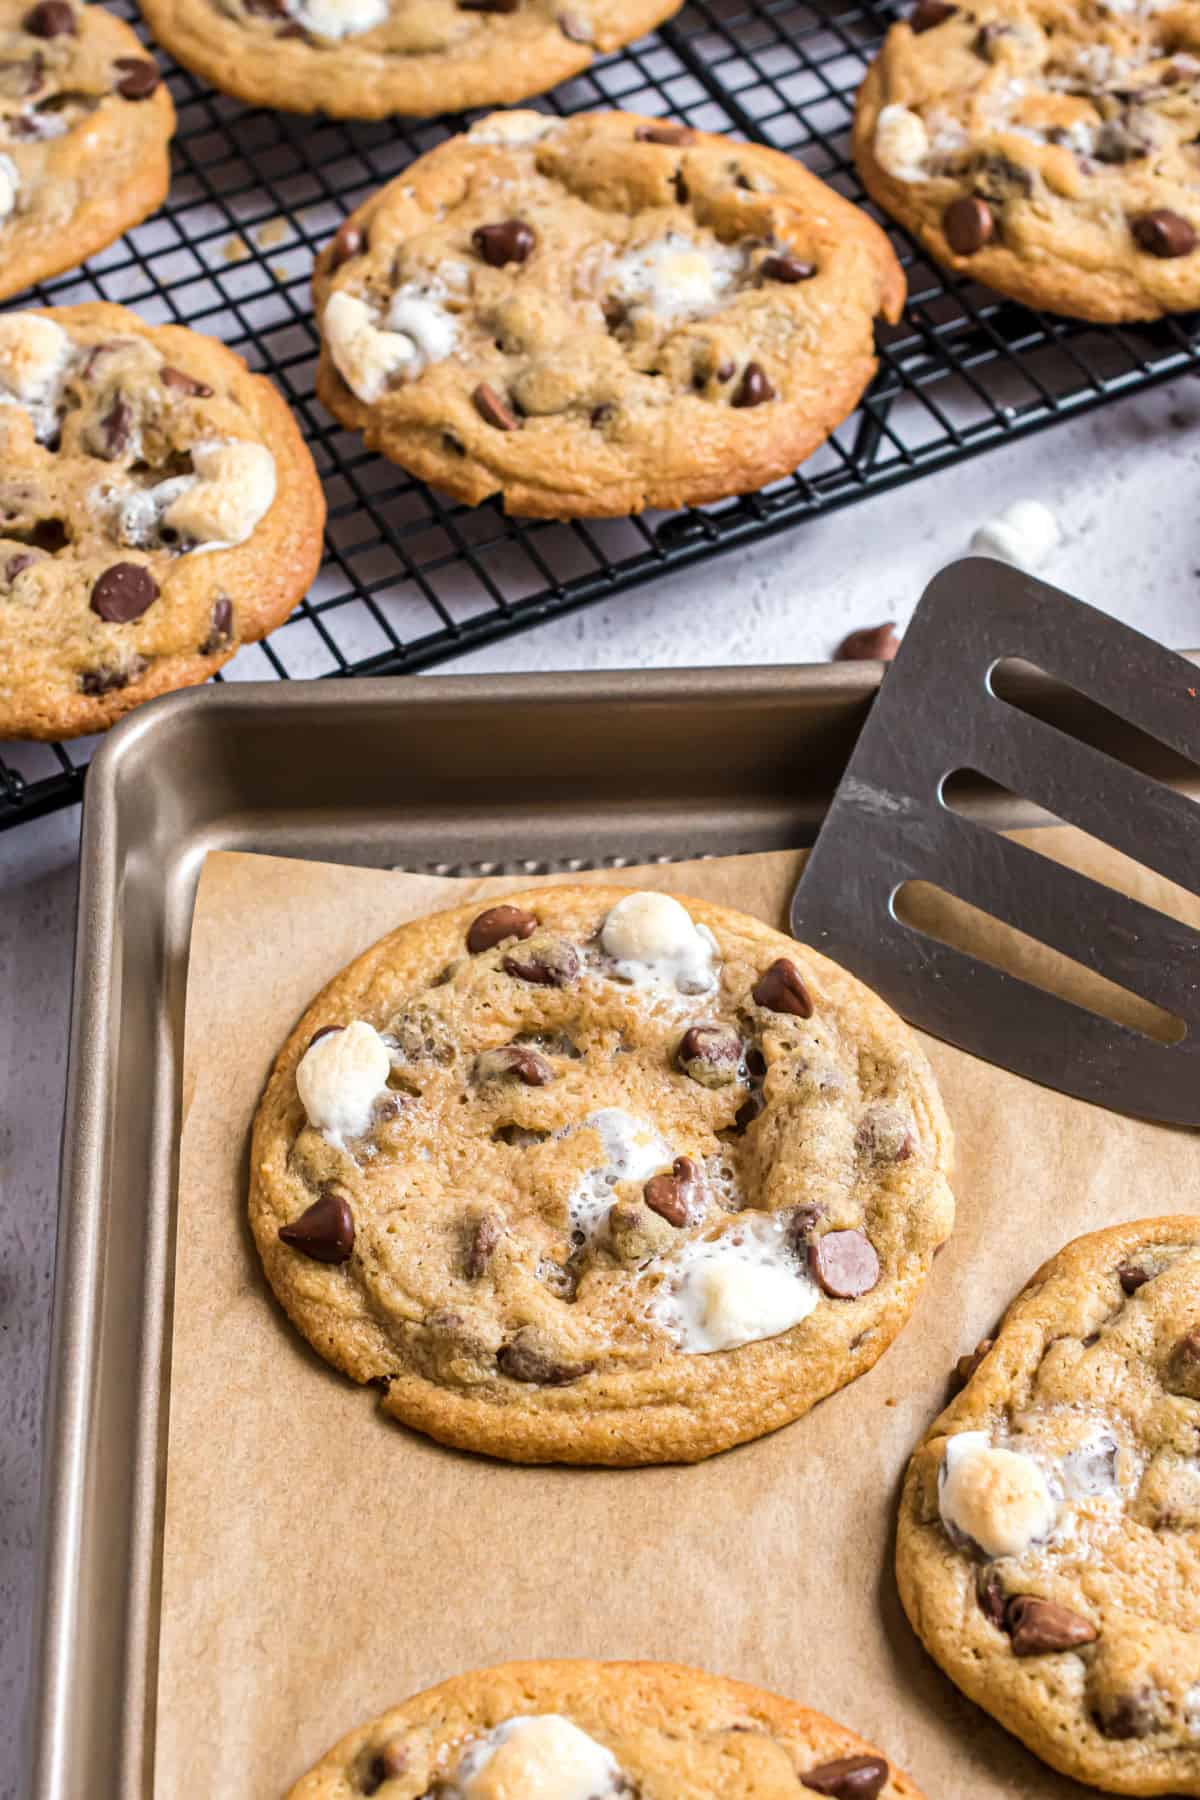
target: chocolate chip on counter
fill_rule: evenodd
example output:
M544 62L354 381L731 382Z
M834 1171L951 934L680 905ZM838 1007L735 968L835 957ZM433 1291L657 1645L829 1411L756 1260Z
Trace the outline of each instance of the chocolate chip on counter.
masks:
M1150 1736L1162 1723L1160 1703L1154 1689L1147 1685L1134 1691L1108 1697L1094 1708L1093 1717L1100 1733L1111 1740L1130 1740Z
M754 361L746 365L741 381L732 397L731 404L738 408L750 408L766 402L775 397L775 390L760 365Z
M538 919L531 913L511 905L502 904L487 909L475 918L467 932L466 942L469 953L475 955L490 949L509 938L528 939L538 927Z
M199 647L199 655L212 655L229 646L233 639L233 604L228 596L221 595L214 601L210 617L210 630Z
M817 265L790 254L770 254L760 263L758 271L760 278L788 284L796 284L813 278L817 273Z
M319 1196L294 1222L280 1228L278 1235L281 1241L313 1260L327 1264L341 1264L350 1259L355 1239L354 1221L345 1191L337 1183L327 1183Z
M376 1794L385 1783L408 1773L409 1761L407 1751L400 1740L392 1740L377 1751L368 1753L367 1765L360 1784L362 1794L370 1796Z
M960 1385L965 1386L971 1379L984 1359L993 1347L995 1340L991 1337L982 1339L973 1351L960 1357L955 1363L955 1375Z
M133 424L133 409L119 393L114 399L110 409L100 421L100 428L107 458L111 460L121 455L128 446Z
M826 1295L833 1298L854 1299L872 1290L880 1279L880 1266L878 1256L866 1235L857 1228L828 1232L810 1244L808 1251L809 1268Z
M652 1211L675 1227L681 1227L687 1223L689 1215L689 1200L699 1177L699 1168L691 1158L682 1155L674 1160L672 1172L655 1175L646 1183L643 1191L646 1204Z
M590 23L578 14L568 12L559 15L557 21L560 30L570 41L586 45L594 43L594 30Z
M685 146L694 142L696 134L691 128L683 125L662 124L660 125L642 125L637 127L634 134L635 141L675 147Z
M152 96L160 84L161 75L156 63L146 58L124 57L115 59L113 66L120 74L115 84L115 91L122 97L132 101L140 101Z
M195 378L174 366L166 365L160 370L160 378L164 386L185 395L200 398L211 397L214 391L211 386Z
M512 977L542 986L559 987L567 985L577 977L579 970L579 956L574 947L564 940L547 936L523 952L511 951L502 960L502 968Z
M865 660L891 662L899 649L899 639L895 629L894 621L887 621L876 626L856 629L848 634L840 643L834 653L833 660L845 660L852 661Z
M1053 1653L1078 1647L1096 1640L1100 1633L1087 1619L1060 1604L1029 1595L1017 1595L1009 1600L1005 1615L1005 1627L1011 1637L1013 1653L1019 1657Z
M681 1040L676 1053L676 1063L680 1071L706 1088L717 1088L736 1082L742 1054L742 1040L734 1027L715 1024L703 1024L689 1027Z
M140 565L131 563L116 563L102 573L93 586L89 606L104 621L117 624L129 623L143 615L159 596L159 588L147 569Z
M496 429L507 432L521 429L523 423L520 417L512 411L490 385L481 382L472 392L472 402L477 412L484 421Z
M759 1091L753 1091L736 1111L734 1123L737 1133L742 1134L761 1115L766 1105L765 1097Z
M909 23L914 33L921 33L937 26L957 12L958 8L946 0L919 0L909 19Z
M102 667L82 672L79 678L79 691L90 697L98 697L126 688L143 675L149 665L145 658L136 657L120 668Z
M1165 1376L1165 1385L1169 1393L1200 1400L1200 1331L1193 1331L1182 1337L1171 1351Z
M477 1280L482 1276L493 1253L504 1233L503 1222L499 1214L492 1210L482 1214L474 1223L465 1256L465 1272L468 1279Z
M943 232L951 250L960 256L970 256L978 252L994 235L993 215L986 201L976 196L966 196L953 201L945 210L942 220Z
M856 1130L855 1145L859 1155L876 1163L893 1163L909 1160L915 1147L909 1119L897 1107L879 1104L868 1108L862 1117Z
M24 18L23 29L29 34L45 39L77 34L77 24L73 7L65 0L40 0Z
M517 1044L509 1044L480 1053L475 1060L473 1071L476 1081L484 1083L513 1077L528 1087L546 1086L554 1080L554 1069L547 1059L534 1050Z
M362 229L348 219L339 228L333 240L331 255L331 268L337 269L347 262L361 255L366 247L366 236Z
M761 976L753 988L751 997L756 1004L765 1009L806 1019L812 1016L813 1004L805 983L794 963L784 957L775 960Z
M1160 259L1175 258L1189 254L1197 247L1197 232L1187 219L1169 209L1155 209L1131 219L1130 226L1135 241L1142 250Z
M590 1363L574 1364L558 1361L541 1350L532 1336L521 1330L512 1341L501 1347L497 1355L497 1364L501 1372L516 1381L545 1386L557 1386L569 1384L590 1373L594 1365Z
M999 1630L1004 1630L1007 1602L1007 1596L1001 1579L994 1569L986 1568L979 1571L976 1581L976 1597L981 1613Z
M1123 1292L1128 1296L1133 1294L1151 1279L1149 1271L1137 1265L1125 1263L1118 1266L1116 1273Z
M836 1800L876 1800L889 1777L889 1766L883 1758L871 1755L856 1755L829 1761L800 1776L802 1786Z
M528 258L536 245L536 235L528 224L518 218L478 227L472 234L472 242L477 252L489 266L497 268L513 263L523 264Z

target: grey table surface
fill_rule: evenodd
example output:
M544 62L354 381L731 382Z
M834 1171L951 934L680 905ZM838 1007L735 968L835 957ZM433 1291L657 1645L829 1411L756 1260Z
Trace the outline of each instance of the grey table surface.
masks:
M1195 498L1200 477L1200 389L1184 380L797 529L782 539L756 546L448 665L454 672L781 663L824 659L849 629L893 616L903 623L930 575L965 549L974 527L1016 498L1037 497L1056 510L1065 540L1043 572L1049 579L1177 647L1200 646L1200 527ZM20 1738L27 1686L40 1489L54 1474L40 1466L40 1434L54 1260L57 1169L67 1042L79 817L76 808L0 835L0 1402L0 1796L20 1793Z

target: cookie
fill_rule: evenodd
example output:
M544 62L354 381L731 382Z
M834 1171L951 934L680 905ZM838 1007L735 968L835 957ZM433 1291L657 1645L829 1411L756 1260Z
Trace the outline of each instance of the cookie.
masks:
M1200 201L1195 182L1195 142L1200 131L1200 4L1141 0L999 0L920 0L907 21L893 25L859 92L854 133L855 160L869 193L943 265L1031 306L1101 323L1145 319L1200 306Z
M811 1793L841 1800L922 1800L913 1782L870 1745L827 1717L753 1686L668 1663L579 1661L518 1662L467 1673L441 1683L352 1732L291 1790L287 1800L347 1800L372 1793L393 1800L504 1800L536 1795L546 1800L675 1800L682 1795L720 1795L725 1800L800 1800Z
M792 471L853 408L876 369L873 320L897 317L904 298L903 274L882 232L861 213L786 155L622 112L558 118L520 111L490 116L428 153L354 212L318 259L314 285L322 342L317 391L329 410L394 462L470 504L499 492L512 513L551 517L616 516L648 507L671 508L753 490Z
M1076 1239L1042 1267L1010 1308L996 1337L964 1362L967 1385L930 1429L908 1468L901 1505L896 1565L904 1608L929 1652L959 1687L1055 1769L1108 1791L1131 1795L1200 1794L1200 1218L1172 1217L1119 1226Z
M834 964L748 916L698 901L605 888L554 887L484 908L475 903L402 926L351 964L313 1002L282 1051L258 1112L253 1141L250 1219L268 1279L294 1323L327 1360L357 1380L381 1385L385 1412L443 1442L515 1460L631 1465L700 1458L783 1425L872 1366L902 1326L952 1220L949 1131L928 1065L910 1032L876 997Z
M0 300L75 266L155 211L165 198L169 183L169 142L175 127L175 111L157 67L131 29L102 7L71 0L0 0Z
M61 738L102 730L144 699L205 680L238 650L280 624L306 590L319 564L325 505L316 470L288 409L271 384L218 342L177 326L150 327L122 306L96 304L0 314L0 737Z
M425 116L523 101L587 70L596 57L636 40L677 10L681 0L143 0L142 11L155 37L183 64L225 91L251 104L304 113L320 111L336 117L375 119L397 114Z

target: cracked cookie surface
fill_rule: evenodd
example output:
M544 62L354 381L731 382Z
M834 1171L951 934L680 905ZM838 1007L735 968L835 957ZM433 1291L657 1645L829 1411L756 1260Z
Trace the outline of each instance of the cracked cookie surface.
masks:
M930 1429L908 1468L900 1511L896 1569L905 1610L929 1652L960 1688L1057 1770L1108 1791L1133 1795L1200 1795L1200 1218L1173 1217L1113 1227L1075 1240L1042 1267L1008 1311L998 1333L966 1361L967 1385Z
M1200 305L1200 5L1190 0L970 0L965 4L921 0L907 20L893 25L859 92L854 134L855 159L871 197L911 231L940 263L1030 305L1101 323L1153 318Z
M350 965L315 1000L282 1051L255 1119L249 1211L266 1275L292 1320L325 1358L358 1381L379 1383L386 1412L444 1442L516 1460L632 1464L697 1459L785 1424L872 1366L905 1322L954 1213L946 1176L952 1141L931 1072L915 1039L881 1001L834 964L747 916L698 901L609 889L554 887L486 908L466 906L403 926Z
M55 738L101 730L144 699L204 680L246 643L279 625L304 593L318 567L325 507L316 470L288 409L271 384L218 342L177 326L149 327L127 308L96 304L0 314L0 736Z
M671 1664L578 1661L511 1663L458 1676L411 1699L347 1736L291 1790L287 1800L348 1800L367 1793L389 1800L499 1800L535 1793L547 1800L710 1800L798 1800L813 1792L843 1800L922 1800L913 1782L880 1752L831 1719L757 1687Z
M319 256L313 285L322 339L317 391L327 407L383 455L470 504L499 492L511 513L539 516L615 516L649 507L675 507L754 490L793 471L854 407L876 369L873 320L899 317L905 280L884 235L873 222L788 156L659 120L608 112L561 120L531 110L489 116L424 156L360 207Z
M540 94L587 69L595 59L644 35L677 10L680 0L145 0L141 8L156 38L184 65L245 102L278 109L368 120L398 114L424 117L479 107L509 104Z
M173 105L155 64L129 26L97 5L82 5L76 0L41 0L36 4L0 0L0 300L75 266L152 213L165 199L169 182L169 141L176 125Z

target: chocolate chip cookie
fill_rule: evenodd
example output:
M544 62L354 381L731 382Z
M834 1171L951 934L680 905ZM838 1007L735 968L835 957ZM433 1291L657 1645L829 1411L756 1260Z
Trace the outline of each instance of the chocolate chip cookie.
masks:
M169 182L169 142L175 127L174 107L156 66L130 28L99 5L83 5L77 0L0 0L0 300L76 265L153 212L165 198Z
M559 887L442 913L401 927L358 958L317 997L284 1047L256 1116L249 1215L268 1279L295 1324L327 1360L359 1381L379 1384L386 1412L444 1442L515 1460L630 1465L701 1458L789 1422L873 1365L902 1326L952 1219L949 1130L927 1062L909 1031L877 998L837 966L754 919L698 901L613 889Z
M618 515L648 507L674 507L752 490L791 472L853 408L876 368L873 320L899 316L904 279L885 237L868 218L785 155L680 126L621 113L582 115L564 121L529 110L489 116L423 157L356 211L318 258L314 284L322 343L317 392L333 413L391 459L470 504L499 492L512 513L557 517Z
M728 1800L781 1800L817 1793L838 1800L922 1800L912 1781L871 1746L829 1718L752 1686L672 1664L579 1661L511 1663L451 1678L349 1734L289 1792L288 1800L344 1800L375 1793L392 1800L503 1800L536 1795L547 1800L627 1800L710 1794Z
M1100 322L1145 319L1200 306L1200 194L1196 182L1196 142L1200 129L1200 3L1154 0L920 0L906 22L894 24L859 93L854 138L856 160L867 189L940 263L1032 306Z
M909 1465L901 1507L896 1566L904 1607L928 1651L964 1692L1061 1772L1115 1793L1200 1796L1200 1218L1170 1217L1115 1227L1076 1239L1042 1267L1009 1310L998 1333L963 1364L967 1385L931 1428Z
M284 619L309 585L319 562L325 503L315 468L288 409L273 387L221 344L177 326L150 327L122 306L97 304L0 314L0 737L60 738L103 729L144 699L206 679L245 642L258 639Z
M678 9L681 0L143 0L142 10L156 38L184 65L223 90L251 104L305 113L321 111L336 117L372 119L398 114L421 116L511 103L539 94L587 69L595 58L639 38Z

